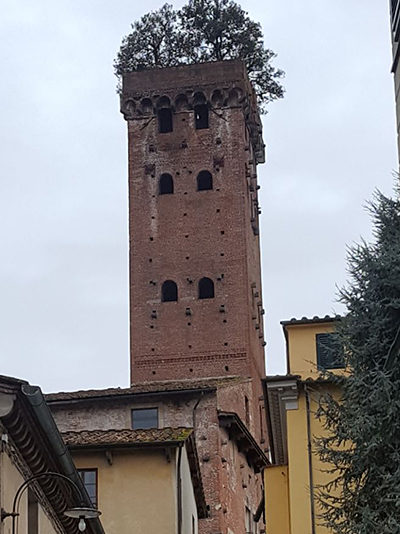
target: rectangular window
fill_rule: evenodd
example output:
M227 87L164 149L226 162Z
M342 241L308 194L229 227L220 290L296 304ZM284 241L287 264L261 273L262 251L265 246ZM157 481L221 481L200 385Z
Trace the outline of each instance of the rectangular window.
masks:
M169 108L163 108L158 111L158 120L159 132L162 133L166 133L171 132L173 131L173 127L172 110Z
M342 351L335 334L329 333L316 334L317 363L318 370L345 368Z
M77 469L78 473L81 478L83 483L90 498L92 503L93 507L97 508L97 504L98 500L97 495L97 469Z
M209 115L208 108L207 104L200 104L195 106L194 110L195 118L195 128L198 129L205 129L209 128Z
M145 429L158 428L158 408L142 408L138 409L132 409L132 427L135 431L135 429Z

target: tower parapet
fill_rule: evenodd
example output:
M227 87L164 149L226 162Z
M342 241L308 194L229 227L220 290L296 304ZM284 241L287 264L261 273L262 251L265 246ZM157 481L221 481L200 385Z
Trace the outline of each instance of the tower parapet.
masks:
M121 97L121 112L126 120L131 120L156 117L158 110L170 106L173 111L193 110L197 105L206 104L215 112L224 108L238 107L242 109L245 120L249 133L257 163L265 163L265 147L262 136L262 125L259 114L256 94L249 80L244 62L237 60L228 61L201 63L174 67L149 69L127 73L123 78L123 85Z

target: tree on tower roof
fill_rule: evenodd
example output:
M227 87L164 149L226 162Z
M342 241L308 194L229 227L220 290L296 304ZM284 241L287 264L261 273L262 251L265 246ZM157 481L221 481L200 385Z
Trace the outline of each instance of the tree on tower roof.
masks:
M244 61L251 81L257 94L261 111L265 112L265 107L269 102L283 97L284 90L279 80L283 77L283 71L274 67L271 63L276 54L264 46L262 30L260 24L252 21L244 10L232 0L190 0L181 10L175 11L170 4L165 4L158 10L146 14L139 20L132 23L132 32L123 38L121 46L114 64L115 73L119 80L125 73L148 68L159 68L210 61L220 61L232 59L240 59Z

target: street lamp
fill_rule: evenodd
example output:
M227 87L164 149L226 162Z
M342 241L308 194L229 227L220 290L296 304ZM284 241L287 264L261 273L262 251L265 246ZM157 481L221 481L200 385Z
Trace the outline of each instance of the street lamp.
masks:
M24 481L17 490L13 502L12 512L7 512L2 508L0 519L2 521L8 517L12 517L12 534L16 534L16 519L19 515L19 505L23 493L31 483L41 478L53 477L62 479L71 485L79 496L81 506L65 510L64 514L69 517L79 519L78 527L81 533L85 530L86 526L85 519L98 518L101 512L94 508L85 506L83 496L81 490L75 482L66 476L55 472L45 472L31 477Z

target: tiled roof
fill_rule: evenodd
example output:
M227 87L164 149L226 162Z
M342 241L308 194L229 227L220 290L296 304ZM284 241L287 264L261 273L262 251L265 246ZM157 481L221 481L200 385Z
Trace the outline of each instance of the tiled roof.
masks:
M292 318L289 320L281 321L280 324L284 326L290 325L303 324L314 324L340 321L342 316L338 315L332 316L328 315L323 316L325 317L314 316L313 318L302 317L301 319Z
M130 388L116 388L84 390L69 392L50 393L45 396L47 402L64 401L86 399L114 396L120 396L149 393L200 390L215 389L228 386L232 384L247 381L248 378L233 376L227 377L212 378L196 379L188 379L176 381L158 381L133 384Z
M70 448L94 446L94 447L107 446L119 446L168 443L185 441L192 433L192 428L177 428L149 429L133 430L129 429L115 430L111 430L71 431L62 433L63 440Z

